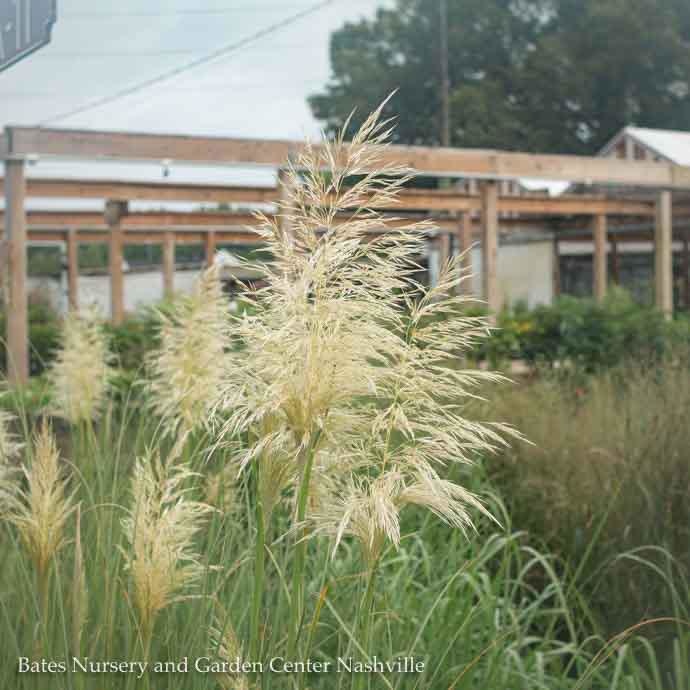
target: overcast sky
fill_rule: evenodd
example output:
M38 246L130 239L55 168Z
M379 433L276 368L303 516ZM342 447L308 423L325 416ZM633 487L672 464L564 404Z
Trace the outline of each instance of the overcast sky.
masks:
M328 46L330 33L346 21L372 15L383 0L339 0L220 59L121 100L66 119L53 120L61 114L241 40L318 3L313 0L58 0L58 17L51 44L0 74L0 124L48 124L54 126L253 137L299 137L319 133L305 100L308 95L322 88L329 76Z
M307 104L307 96L322 89L330 77L329 35L346 22L373 16L377 8L394 0L336 0L308 15L291 22L292 17L319 4L318 0L57 0L58 16L50 44L0 74L0 129L8 124L263 138L316 138L320 132ZM89 177L135 179L162 179L161 164L76 163L42 159L28 168L30 177ZM193 61L226 46L242 42L283 22L289 23L219 59L115 101L69 117L60 116ZM169 181L241 184L274 184L275 171L203 168L175 164L170 170ZM35 199L31 207L48 204Z

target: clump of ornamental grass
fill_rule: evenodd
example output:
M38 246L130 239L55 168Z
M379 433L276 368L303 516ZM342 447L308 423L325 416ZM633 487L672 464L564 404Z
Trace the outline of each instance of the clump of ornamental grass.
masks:
M133 587L133 599L139 622L141 640L144 654L148 658L155 623L159 614L171 604L185 598L184 591L193 585L204 575L205 569L194 547L194 542L212 508L206 504L192 500L189 495L190 489L185 487L196 475L183 465L162 464L159 454L152 451L136 461L131 483L132 506L122 524L129 548L123 551Z
M150 382L149 387L153 408L162 420L167 434L184 438L191 432L203 426L208 422L218 383L223 372L223 358L226 342L229 311L228 301L223 293L218 267L214 265L203 272L192 295L178 297L169 310L160 314L160 345L149 357Z
M205 484L205 502L224 514L229 514L237 507L238 497L238 484L237 486L238 472L237 467L230 463L228 463L219 470L207 473Z
M241 665L243 660L243 651L242 646L232 625L227 621L223 626L217 620L210 630L211 647L210 652L212 657L226 665L228 669ZM249 686L247 675L240 673L235 673L228 670L228 672L215 674L215 678L223 690L248 690Z
M112 356L109 350L108 341L101 324L93 314L82 315L72 312L64 320L60 346L48 373L49 380L52 386L53 399L51 412L73 424L89 423L98 418L105 402L110 381L113 375Z
M4 410L0 410L0 467L14 460L21 450L23 446L19 441L17 437L11 430L12 426L15 421L15 416Z
M77 506L76 512L74 550L74 564L70 595L72 622L72 636L71 641L72 651L75 656L80 656L82 635L87 621L88 613L88 594L81 535L81 513L80 506Z
M6 502L5 519L17 529L22 543L35 569L37 596L40 619L44 625L47 619L51 563L66 542L65 526L74 509L73 498L69 493L66 480L61 476L59 451L47 424L43 423L34 438L29 461L21 467L25 483L19 483L17 473L6 474L2 481L0 491Z
M472 463L478 455L494 450L512 430L497 424L472 422L463 415L465 402L478 395L481 384L502 378L493 373L460 367L461 355L489 332L488 320L463 313L467 298L457 295L461 277L458 257L444 266L438 284L430 289L414 280L427 240L428 224L383 217L376 209L391 208L411 172L392 162L387 146L391 123L380 120L380 107L347 143L342 134L333 141L307 147L290 163L286 176L286 196L275 219L265 218L260 233L273 260L263 267L267 284L250 297L251 313L237 318L233 326L234 354L229 355L222 399L228 415L221 432L229 439L246 432L250 441L243 459L260 477L279 456L284 490L293 497L296 527L288 656L295 651L303 614L303 581L307 530L335 535L335 544L350 533L358 538L370 567L376 562L385 541L400 542L400 511L409 504L427 508L453 526L468 530L477 511L486 512L476 495L442 477L451 465ZM256 652L261 591L264 530L260 513L257 517L257 564L250 655Z

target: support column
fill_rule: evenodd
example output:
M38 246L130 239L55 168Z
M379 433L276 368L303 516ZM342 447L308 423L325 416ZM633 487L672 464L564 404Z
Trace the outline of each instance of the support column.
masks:
M451 257L451 238L449 232L442 232L439 236L438 240L439 244L439 262L442 269L449 261Z
M560 245L558 236L555 233L553 238L552 279L552 302L559 298L561 294L560 256Z
M690 244L687 235L683 239L683 305L687 311L690 311Z
M208 230L206 234L204 239L205 255L205 262L207 268L213 265L215 255L216 251L216 238L214 230Z
M20 386L28 383L29 373L28 336L28 303L26 282L27 278L27 235L25 206L26 186L24 160L5 160L5 237L7 244L7 257L8 289L6 301L7 323L7 369L8 381L11 386Z
M462 255L461 266L462 273L465 278L461 284L461 291L465 294L472 294L472 282L471 278L472 268L472 256L471 250L473 238L472 227L472 218L469 211L459 213L457 235L458 253Z
M673 310L673 281L672 258L672 196L670 191L661 191L657 203L657 209L655 233L655 289L656 305L668 318L672 318Z
M594 233L593 276L593 293L596 300L600 302L605 299L607 288L607 217L601 214L594 217Z
M610 243L611 249L611 279L614 285L620 285L620 257L618 249L618 243L615 239L611 239Z
M289 198L290 194L290 183L287 171L281 168L278 172L278 196L279 202L278 206L279 222L279 226L284 233L288 234L292 232L292 224L289 217L290 209L290 202Z
M165 298L170 298L174 291L175 254L175 233L167 230L164 234L162 252L163 293Z
M498 187L496 181L487 181L482 184L481 193L482 215L482 268L483 298L487 304L490 313L494 314L501 308L498 284L497 267L498 251Z
M114 325L120 325L124 319L124 286L123 261L124 233L122 227L122 218L127 212L127 203L120 201L107 201L105 213L106 222L110 229L109 258L111 297L111 320Z
M73 311L77 311L79 307L78 302L78 276L79 272L78 261L78 243L77 230L71 227L66 233L66 247L67 275L68 301L69 309Z

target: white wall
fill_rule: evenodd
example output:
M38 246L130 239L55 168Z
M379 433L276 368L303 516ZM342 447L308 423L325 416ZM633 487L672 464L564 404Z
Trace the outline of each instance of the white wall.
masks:
M145 271L147 272L124 273L124 303L126 312L133 312L139 307L153 304L161 300L163 295L163 280L161 271ZM81 309L93 305L103 316L110 315L110 281L108 275L80 275L78 281L78 300ZM66 281L64 275L61 281L43 278L30 278L28 282L29 291L36 290L49 297L55 309L64 314L67 306ZM176 292L187 293L191 292L199 275L200 270L175 271L174 286Z
M500 244L498 252L498 281L503 305L509 305L519 301L526 301L531 308L540 304L550 304L553 298L553 245L550 240L526 242L521 244ZM481 248L475 247L472 253L472 287L475 295L482 296L482 283Z

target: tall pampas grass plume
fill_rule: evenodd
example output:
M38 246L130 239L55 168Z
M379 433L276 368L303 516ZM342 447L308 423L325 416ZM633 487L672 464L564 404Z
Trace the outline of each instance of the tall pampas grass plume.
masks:
M44 422L34 437L29 459L21 468L25 483L19 484L16 476L5 477L0 490L7 500L7 508L4 518L16 528L28 555L35 569L39 609L42 621L45 622L47 614L51 563L66 542L65 529L67 521L74 510L74 502L66 481L61 472L59 452L48 424Z
M159 614L169 605L185 596L185 591L204 575L205 569L194 546L195 538L213 509L208 505L192 500L185 485L195 475L186 466L163 464L156 452L152 451L137 460L131 482L132 506L122 524L128 545L123 551L133 588L133 598L139 621L144 652L148 656L155 622Z
M150 376L149 389L153 409L162 419L165 429L171 436L178 435L183 437L192 431L207 424L216 398L216 393L223 371L223 357L227 342L227 333L229 317L229 302L223 293L218 267L214 264L203 272L192 295L178 297L167 311L161 311L160 345L148 358Z
M386 541L400 542L400 513L408 506L424 507L454 527L469 530L477 513L486 512L477 496L444 476L452 465L467 465L505 443L505 436L516 433L505 425L472 421L464 414L465 404L479 395L482 384L502 380L500 375L462 366L463 354L489 333L490 320L466 315L468 298L457 293L466 276L461 273L461 256L446 262L435 286L421 285L417 278L433 224L383 214L381 209L393 209L412 171L396 163L388 145L392 125L381 117L384 102L347 143L344 130L336 139L305 147L289 164L284 179L285 196L275 217L264 217L260 232L270 258L262 267L267 283L249 297L251 312L235 319L231 333L235 346L227 359L228 372L222 379L221 406L226 414L220 436L229 440L247 432L250 442L243 463L255 463L261 472L278 457L293 500L293 519L297 529L292 594L292 623L287 654L294 653L302 614L306 535L329 534L338 545L347 534L357 537L370 564L377 560Z
M73 312L66 317L63 325L61 341L56 357L48 372L48 377L52 387L53 400L50 412L74 424L89 422L98 418L102 410L113 374L112 357L102 325L94 313L78 314Z

